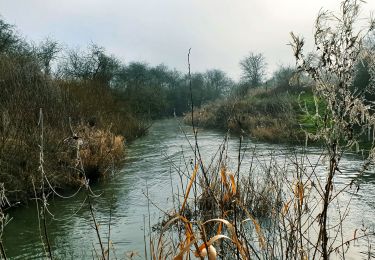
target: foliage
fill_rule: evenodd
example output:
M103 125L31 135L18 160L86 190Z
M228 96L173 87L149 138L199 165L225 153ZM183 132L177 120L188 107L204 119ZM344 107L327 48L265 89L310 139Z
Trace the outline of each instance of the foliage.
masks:
M298 65L298 69L309 74L315 83L314 94L325 102L326 106L325 111L317 111L316 115L321 125L317 130L316 134L309 136L315 139L322 140L326 147L326 155L329 159L329 166L325 182L320 191L322 202L322 208L320 213L318 239L314 246L319 247L322 259L329 259L334 250L330 245L334 238L330 231L333 225L343 225L344 219L340 219L338 224L333 224L328 221L329 208L332 207L332 196L336 196L348 187L338 191L334 190L336 174L340 172L340 160L345 152L353 146L358 145L358 141L365 132L374 128L375 122L372 105L367 102L364 95L359 95L352 89L356 66L364 53L368 53L363 47L363 40L366 34L375 29L375 24L373 20L365 31L356 31L356 22L359 16L360 5L358 1L352 0L344 0L341 5L341 14L337 16L325 11L321 11L316 21L315 32L314 36L316 48L315 52L306 57L302 51L304 41L292 34L294 52ZM374 152L371 146L369 153L369 158L364 163L364 169L372 162ZM371 88L375 87L370 83ZM344 252L344 248L340 249Z
M174 255L177 260L189 255L192 250L197 257L203 258L208 255L208 259L217 259L218 255L226 259L330 259L334 257L345 258L353 243L363 241L368 244L367 258L372 256L371 248L375 235L365 224L359 229L353 229L348 225L346 218L350 210L350 202L360 189L357 180L374 162L374 137L370 135L371 146L367 157L358 171L358 175L348 182L339 185L338 174L345 174L342 168L341 161L350 149L357 145L363 134L374 132L375 120L373 102L365 99L366 96L358 93L353 83L356 73L356 66L363 54L371 56L368 71L371 77L367 88L372 89L373 55L361 45L366 33L375 29L375 24L372 20L366 31L356 31L361 0L344 0L341 5L341 13L337 15L326 11L321 11L317 19L314 37L316 51L305 56L302 50L304 43L302 39L292 34L292 45L296 59L298 71L311 77L313 81L313 95L305 93L299 96L305 105L303 109L316 123L313 133L305 132L309 139L318 140L324 144L322 154L313 161L302 151L295 151L290 158L282 158L284 165L271 158L266 167L261 167L261 174L270 177L265 179L265 185L272 193L266 193L270 210L265 210L266 217L262 219L254 214L256 208L252 204L245 206L243 193L253 195L243 184L250 183L251 176L255 175L254 167L261 159L251 158L251 166L241 182L240 168L242 160L241 137L239 142L237 171L231 172L227 170L227 164L223 160L226 156L226 139L218 151L217 165L213 158L207 167L200 156L198 139L195 132L195 157L196 166L187 183L182 205L164 226L155 246L159 259L166 253ZM173 224L177 229L178 235L171 234L167 239L165 234ZM200 185L198 194L189 195L192 185ZM263 114L276 112L266 104L263 108ZM194 196L191 200L191 212L185 206L189 196ZM204 206L197 209L196 201L205 200ZM165 242L169 239L175 246L168 247ZM250 94L247 99L255 99ZM250 104L256 104L256 100L252 100ZM206 216L206 212L214 212L210 215ZM332 217L334 211L338 217Z
M323 11L318 16L314 38L316 51L307 55L303 54L304 41L292 33L292 45L297 62L297 70L282 66L273 76L274 87L269 89L248 89L263 84L266 65L262 54L251 53L240 63L244 71L244 81L239 86L241 98L234 96L220 101L216 99L225 96L233 83L223 72L216 70L193 74L183 75L162 65L151 67L144 63L135 62L125 65L96 45L92 45L87 52L69 51L55 76L51 76L51 62L59 50L57 44L48 40L35 51L12 31L12 26L0 22L0 85L5 93L0 100L2 120L0 135L0 180L4 185L1 190L3 201L4 193L13 200L18 200L34 191L42 194L41 218L45 221L46 207L46 189L54 190L65 185L78 185L85 188L90 211L101 249L102 259L109 258L110 240L106 251L100 236L99 226L95 219L87 177L92 179L111 170L124 156L124 136L133 137L144 132L147 128L138 117L153 118L173 113L181 114L194 105L202 108L191 112L193 118L185 117L193 123L194 144L190 144L195 156L191 162L192 170L185 161L186 171L181 173L180 178L187 177L187 181L176 198L180 203L171 214L167 214L160 231L150 243L151 259L165 259L173 255L175 259L190 258L191 251L198 258L216 259L217 255L230 259L330 259L335 253L344 259L351 242L375 235L364 228L352 238L344 238L345 218L348 213L349 203L344 208L340 206L342 195L346 192L354 196L360 187L355 179L337 190L336 177L341 171L340 161L348 150L357 145L364 134L375 132L375 119L373 102L365 99L371 97L373 86L374 53L372 49L363 48L363 40L367 32L355 30L359 12L359 2L355 0L343 0L340 16ZM241 170L243 156L242 137L246 132L262 140L282 141L301 138L303 133L295 131L301 124L308 140L321 141L324 145L322 156L314 163L303 153L283 158L285 163L281 164L272 157L270 161L255 168L254 161L261 162L254 149L250 168L245 176ZM200 154L196 125L223 127L240 133L237 167L233 172L229 169L227 158L228 135L214 157L207 165ZM358 177L372 165L375 157L374 136L368 135L372 143ZM312 78L313 86L303 87L301 79L307 75ZM44 237L51 258L46 225L44 221ZM339 219L330 219L330 214L334 209L339 211ZM375 23L371 22L368 31L374 31ZM191 98L188 94L187 85L191 86ZM264 178L260 181L255 179L256 174Z
M15 31L15 27L0 19L0 84L2 91L0 102L0 112L2 120L0 135L0 180L4 185L11 201L23 200L34 193L32 182L38 190L44 185L38 174L38 154L40 127L38 123L42 109L44 122L45 162L46 176L51 179L52 187L63 188L68 185L80 185L81 177L73 168L78 168L74 163L76 156L73 151L78 141L84 144L81 148L84 170L96 173L90 178L95 178L108 171L110 165L118 166L118 162L122 161L123 147L119 145L119 140L129 141L146 133L149 126L149 119L182 114L190 109L190 102L186 76L163 65L153 66L139 62L123 63L115 57L107 53L104 48L93 43L85 50L62 48L60 43L48 38L36 45L30 44ZM210 70L204 73L197 73L194 77L193 92L198 106L226 95L233 82L221 70ZM72 147L70 142L64 143L71 138L76 142Z
M4 184L5 194L11 202L26 201L31 194L38 193L45 188L57 189L81 184L81 176L75 170L75 153L77 141L84 143L84 167L89 173L89 168L98 168L96 172L89 177L93 179L113 171L122 160L124 153L123 135L129 140L145 132L147 126L127 111L118 108L121 104L116 99L115 92L108 87L107 83L96 77L89 79L67 77L54 78L51 74L51 65L60 49L57 43L48 39L36 47L30 45L14 32L13 27L1 20L0 38L4 41L2 50L0 54L0 85L2 92L0 99L0 115L1 119L0 134L0 182ZM43 150L45 175L49 182L44 182L38 171L40 160L40 140L41 130L43 134ZM43 113L43 127L39 124Z
M305 123L302 111L299 104L304 101L299 98L299 93L302 89L306 91L306 96L313 96L309 93L309 88L303 88L281 85L270 89L260 88L249 91L247 95L240 97L233 96L229 98L212 102L194 111L194 123L198 126L220 128L226 130L230 130L234 132L248 134L258 140L262 140L274 142L302 142L304 134L300 129L300 123ZM186 114L184 119L185 123L191 123L191 114ZM285 92L286 88L290 91Z
M123 100L128 104L129 109L138 115L147 115L151 118L155 118L163 116L181 115L190 109L190 98L187 80L187 76L176 71L168 69L165 65L159 65L155 67L151 67L147 64L138 62L132 62L127 65L123 65L115 81L114 86L119 92ZM225 96L232 85L232 81L227 77L225 73L219 70L209 70L204 73L196 73L192 75L192 89L194 100L194 104L199 107L205 103L219 98Z

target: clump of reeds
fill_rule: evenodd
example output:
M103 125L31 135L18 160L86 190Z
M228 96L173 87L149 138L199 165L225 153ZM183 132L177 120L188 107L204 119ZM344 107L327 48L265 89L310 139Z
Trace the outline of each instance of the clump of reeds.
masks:
M154 243L151 248L153 259L164 259L173 255L175 259L183 259L191 254L199 258L207 256L210 260L220 256L221 258L230 259L238 257L242 259L251 259L257 256L264 255L267 250L267 239L264 226L273 219L281 210L283 203L281 192L282 187L277 174L271 171L275 165L257 165L251 171L245 174L238 168L233 172L229 170L221 147L217 158L210 160L209 167L202 166L202 158L197 159L197 163L191 173L185 173L190 177L187 181L182 200L178 207L174 210L176 214L167 216L161 228L161 233L154 236ZM259 178L258 171L263 167L268 176ZM223 147L228 145L224 142ZM240 152L239 157L243 157ZM257 160L254 155L253 160Z
M59 159L60 163L72 166L77 164L77 158L80 158L84 170L88 179L94 180L107 175L115 170L123 160L125 151L124 137L120 135L115 135L108 129L99 129L94 126L84 125L80 125L74 129L74 135L64 140L65 149L60 154Z

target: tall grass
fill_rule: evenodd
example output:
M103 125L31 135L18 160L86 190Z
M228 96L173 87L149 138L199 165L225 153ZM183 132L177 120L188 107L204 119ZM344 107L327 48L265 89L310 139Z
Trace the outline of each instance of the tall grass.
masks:
M194 122L197 126L229 129L233 132L240 133L242 132L249 135L258 140L277 142L300 142L304 140L302 131L300 131L299 123L299 119L301 112L297 94L283 93L278 93L279 89L253 89L243 98L234 97L208 104L199 109L194 112ZM186 114L184 121L187 123L191 121L190 115Z
M109 240L106 253L95 217L95 210L92 201L97 196L92 193L89 184L98 179L108 177L118 169L123 161L125 153L125 143L146 133L149 123L133 115L119 96L118 92L110 87L108 83L96 78L90 79L63 77L59 78L51 72L50 63L58 50L56 49L57 43L47 40L43 50L36 49L27 43L13 31L13 27L0 20L0 34L11 41L2 42L0 53L0 87L2 91L0 98L0 207L0 254L2 258L8 259L2 241L2 231L8 222L7 213L8 208L20 202L26 203L31 199L35 200L39 222L40 238L46 258L54 259L54 247L49 238L49 221L52 216L48 208L48 201L53 195L64 199L74 197L81 190L86 191L86 197L82 205L88 205L98 238L102 257L109 255ZM67 197L60 190L76 188L74 194Z
M213 158L202 158L196 153L195 164L180 173L181 181L179 191L175 195L175 208L168 211L164 219L154 231L151 252L152 259L187 259L195 257L209 259L320 259L324 258L320 243L321 211L324 201L324 189L327 184L326 174L330 163L326 152L322 151L321 155L312 156L302 147L286 152L270 151L265 155L259 154L256 147L239 147L237 166L229 163L228 148L228 138L224 138L224 142L218 148ZM365 225L353 228L347 218L352 200L358 191L355 185L345 185L336 186L330 199L329 208L329 253L331 258L346 258L354 254L358 257L371 257L374 253L367 245L367 240L371 245L375 240L375 233ZM361 251L369 251L361 256L355 248L360 246ZM197 147L193 145L191 153L195 152Z
M282 159L273 159L259 170L265 181L260 185L254 185L255 170L252 166L246 174L241 174L241 138L237 168L229 170L225 159L226 143L218 150L218 160L205 165L200 154L197 134L194 126L200 119L204 122L217 116L211 111L200 110L188 117L192 122L195 140L195 145L191 148L195 155L195 168L185 174L188 178L182 195L177 196L183 202L174 210L175 214L169 216L160 233L155 235L154 243L151 247L152 259L190 259L192 255L202 259L279 259L330 259L334 257L345 260L354 243L365 240L368 244L366 258L370 259L374 256L371 246L375 240L375 232L364 225L353 230L346 224L351 201L360 188L355 178L341 187L337 183L337 175L342 174L341 161L346 153L355 145L364 133L373 131L375 123L372 105L354 91L352 85L356 62L366 50L361 47L365 34L374 31L375 23L372 19L368 30L356 31L356 22L359 16L360 1L344 0L341 4L341 12L337 15L324 11L320 12L316 22L316 31L314 35L316 52L305 56L302 50L304 45L303 39L292 34L292 45L300 72L307 73L314 81L314 101L320 99L324 102L315 102L315 117L317 129L314 134L306 132L307 136L320 141L325 145L318 160L312 161L304 151L292 154ZM284 106L273 107L272 103L258 103L254 100L245 107L251 107L249 114L254 112L256 106L262 107L262 112L277 114L277 110L286 111ZM367 158L357 170L359 176L373 164L374 157L373 138L369 135L372 142ZM241 129L245 130L242 124L245 115L239 114L235 119ZM254 205L254 200L263 206ZM253 157L251 161L258 160Z
M365 228L352 230L348 229L346 223L351 199L344 201L344 194L356 195L359 185L354 180L342 187L335 184L337 175L341 173L340 162L346 151L358 143L358 139L365 131L374 132L375 121L372 107L361 98L350 91L354 62L361 53L361 32L356 33L352 26L357 18L359 5L356 0L345 0L342 4L341 20L322 11L317 20L315 39L321 50L316 55L318 63L305 58L302 52L303 40L293 35L293 47L300 70L309 74L315 82L314 96L324 99L325 110L321 111L316 103L317 130L314 134L314 138L322 141L325 146L320 157L313 162L303 150L282 157L278 154L265 163L256 155L256 148L250 158L250 168L244 172L242 165L244 157L242 146L242 134L248 131L264 139L283 134L282 138L289 138L295 132L288 132L291 126L297 125L294 99L288 93L272 99L263 90L233 104L224 103L208 110L194 111L193 103L190 117L193 127L194 142L190 145L193 153L192 167L181 174L181 193L176 195L177 204L173 214L167 214L158 233L154 233L150 245L151 259L189 259L194 256L201 259L326 259L336 256L344 259L353 243L365 239L371 244L374 240L375 233ZM54 188L75 183L86 190L88 203L101 251L95 256L100 259L109 258L109 245L105 248L95 216L91 200L95 198L90 189L89 180L101 173L108 172L113 165L121 160L124 149L123 128L114 123L123 115L112 92L96 81L56 81L42 73L38 64L28 57L12 57L3 54L0 66L1 79L0 84L6 94L1 99L2 119L0 180L9 191L1 192L1 201L6 202L6 197L17 200L39 187L43 225L48 257L53 258L49 245L46 221L46 186L56 192ZM240 137L236 168L230 168L227 158L228 136L218 149L215 157L206 164L199 147L198 133L195 127L199 120L225 124L226 128L238 130ZM368 158L358 172L359 177L374 161L374 151L372 146ZM139 124L129 126L129 132L145 129ZM337 22L336 26L326 26L331 19ZM1 256L6 257L0 242ZM338 218L330 218L335 210ZM368 258L374 255L369 247ZM375 28L372 22L369 32Z
M8 54L0 54L0 85L2 92L0 99L0 114L1 118L0 137L0 182L4 184L6 195L10 201L24 201L33 193L32 180L36 187L40 187L37 171L38 167L39 132L37 123L39 119L39 110L42 109L44 117L45 169L53 187L58 188L75 185L80 182L79 176L70 170L74 165L75 156L71 146L78 141L82 143L83 148L81 152L87 172L93 173L90 177L97 178L101 175L109 172L109 168L120 163L123 159L125 138L131 140L137 136L145 133L147 125L126 111L122 110L112 90L95 81L70 81L56 80L43 73L36 57Z

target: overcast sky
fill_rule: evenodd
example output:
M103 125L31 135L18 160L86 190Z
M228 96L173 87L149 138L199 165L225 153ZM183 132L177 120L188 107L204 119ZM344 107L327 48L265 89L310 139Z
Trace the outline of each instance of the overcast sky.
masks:
M204 71L211 68L222 69L235 79L239 79L240 73L239 61L251 51L264 53L267 61L269 73L282 64L294 64L293 57L289 44L291 31L304 36L308 41L312 36L314 19L321 8L332 10L338 10L340 1L336 0L62 0L0 0L0 14L5 21L16 25L19 32L28 39L36 42L48 36L71 47L85 47L88 43L93 42L105 47L108 52L117 56L125 62L136 61L145 61L152 65L163 63L170 67L183 71L187 70L186 59L188 48L192 47L192 71ZM375 11L375 0L369 0L362 8L362 16L369 16L370 11Z

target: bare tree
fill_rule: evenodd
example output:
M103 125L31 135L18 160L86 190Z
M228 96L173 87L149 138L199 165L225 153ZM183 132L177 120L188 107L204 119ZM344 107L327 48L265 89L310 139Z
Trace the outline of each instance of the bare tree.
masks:
M120 68L121 64L115 57L111 55L107 55L104 48L99 46L95 44L91 44L87 51L83 52L76 50L69 50L66 56L66 61L60 64L59 73L62 77L82 80L95 80L109 86L112 79L114 79Z
M51 62L55 59L57 54L61 51L61 47L59 45L56 41L49 38L47 38L39 44L37 51L37 56L41 63L45 74L49 75L51 71Z
M226 73L221 70L217 69L212 69L207 71L206 70L205 76L206 84L206 88L207 88L209 93L212 97L214 99L221 96L226 95L229 91L229 90L234 83L232 81L226 74Z
M20 41L19 37L14 33L14 26L7 23L0 19L0 52L2 52L6 51L11 48L15 45Z
M264 55L261 53L256 53L250 52L249 55L240 61L240 65L242 70L242 79L253 87L257 87L261 85L264 79L266 72L267 63L266 63Z

